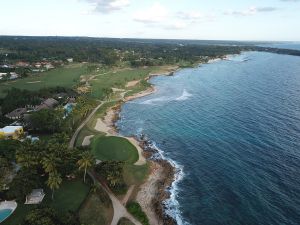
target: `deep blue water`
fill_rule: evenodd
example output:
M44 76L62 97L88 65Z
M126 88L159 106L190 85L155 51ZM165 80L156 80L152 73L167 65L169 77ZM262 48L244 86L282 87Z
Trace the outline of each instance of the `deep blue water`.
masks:
M172 77L156 77L150 81L158 88L156 93L125 104L121 112L121 119L118 123L121 133L126 135L145 134L162 150L167 158L174 160L183 171L183 176L173 188L173 194L176 198L169 202L173 215L178 220L179 224L197 224L212 225L216 224L237 225L282 225L286 224L293 225L300 225L300 57L263 53L251 52L236 56L228 60L219 61L196 68L181 70Z

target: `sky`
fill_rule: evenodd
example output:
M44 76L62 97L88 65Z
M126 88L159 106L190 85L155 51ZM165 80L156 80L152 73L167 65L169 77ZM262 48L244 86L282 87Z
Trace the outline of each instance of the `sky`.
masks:
M206 40L241 40L264 41L300 41L300 0L174 0L0 0L0 35L59 36L79 36L102 37L133 38L189 39Z

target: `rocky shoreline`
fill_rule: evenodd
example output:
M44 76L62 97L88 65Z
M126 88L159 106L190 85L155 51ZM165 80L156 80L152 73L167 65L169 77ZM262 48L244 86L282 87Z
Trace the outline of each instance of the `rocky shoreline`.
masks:
M143 150L143 154L147 160L151 163L150 169L150 173L148 178L145 182L139 189L137 196L137 200L147 215L149 219L151 225L176 225L177 223L173 218L166 214L166 207L164 203L170 197L170 193L168 190L171 186L175 179L175 174L176 168L173 167L170 162L161 158L157 157L158 153L158 150L152 147L150 142L144 137L138 137L140 138L135 138L138 142L140 146ZM115 124L120 119L119 116L122 104L135 99L149 95L155 92L155 87L151 85L152 86L147 89L131 96L126 97L125 100L120 102L115 106L109 109L113 111L113 116L107 121L112 129L113 129L113 133L118 134L118 129ZM172 76L178 69L178 67L174 67L169 71L164 71L160 73L155 74L151 74L144 80L148 81L155 76Z

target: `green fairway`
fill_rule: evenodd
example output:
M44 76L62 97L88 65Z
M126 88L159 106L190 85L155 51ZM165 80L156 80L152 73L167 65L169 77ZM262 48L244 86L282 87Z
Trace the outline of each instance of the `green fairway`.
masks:
M103 98L104 92L103 94L103 89L108 88L116 87L120 88L124 88L127 83L128 82L134 80L138 80L146 78L149 74L149 73L153 72L158 71L159 67L150 67L148 68L127 69L120 71L114 72L110 72L106 74L97 76L95 78L91 83L92 87L91 94L92 97L99 98Z
M122 161L124 161L128 163L133 163L137 161L138 159L138 154L137 150L134 145L131 144L127 139L119 137L111 137L101 136L99 137L95 137L92 142L92 151L96 158L100 160Z
M38 90L42 88L61 86L62 87L66 87L70 88L77 84L81 75L84 75L87 71L87 66L82 64L75 64L75 65L54 69L49 71L33 75L26 78L0 83L0 97L4 95L4 91L8 89L13 88L32 90Z
M89 192L89 186L85 184L80 180L73 181L64 181L60 187L55 193L53 202L51 196L51 191L49 190L46 191L46 195L41 205L46 206L50 206L57 210L57 211L62 213L70 211L77 211ZM20 225L23 220L31 209L33 209L39 205L26 205L22 203L19 203L17 208L13 215L6 220L2 225Z

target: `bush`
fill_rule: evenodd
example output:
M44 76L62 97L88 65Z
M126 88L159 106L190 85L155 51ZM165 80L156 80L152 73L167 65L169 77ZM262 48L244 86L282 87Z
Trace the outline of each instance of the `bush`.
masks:
M144 225L149 225L149 221L146 214L143 211L140 205L138 204L140 203L135 202L131 202L129 203L128 203L126 207L129 212Z

